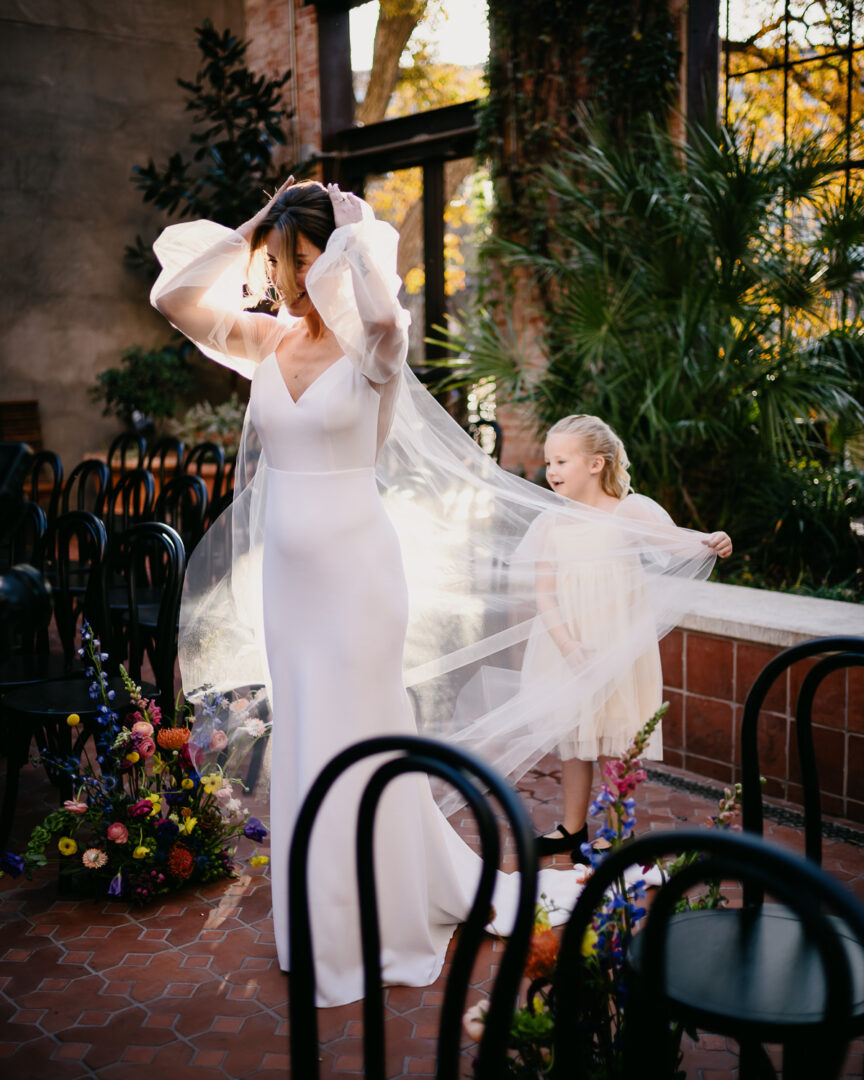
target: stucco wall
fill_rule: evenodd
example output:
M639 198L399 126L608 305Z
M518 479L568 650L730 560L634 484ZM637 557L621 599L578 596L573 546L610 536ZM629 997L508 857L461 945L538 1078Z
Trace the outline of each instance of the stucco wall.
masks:
M118 421L103 416L86 394L97 372L117 363L123 349L133 344L154 345L167 340L165 323L148 307L146 279L124 266L123 249L139 233L147 240L154 238L165 218L144 203L129 179L132 166L152 158L160 162L186 142L190 121L176 77L193 78L199 62L193 29L209 16L216 27L245 33L243 0L149 0L148 4L102 0L0 0L0 105L4 148L0 163L0 249L4 254L0 284L0 399L37 398L40 402L45 446L60 452L68 468L118 430Z

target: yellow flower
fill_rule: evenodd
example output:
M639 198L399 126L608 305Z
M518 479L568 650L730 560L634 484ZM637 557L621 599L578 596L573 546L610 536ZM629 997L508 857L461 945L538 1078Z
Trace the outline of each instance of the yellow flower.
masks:
M125 760L131 764L135 764L140 760L140 756L137 751L133 751L126 755Z
M73 713L68 716L66 721L68 726L74 727L80 724L81 720L80 716L77 713Z
M65 856L73 855L77 852L78 848L77 842L72 837L62 837L58 842L58 848L61 854Z
M537 932L550 929L551 925L548 911L544 904L541 902L536 905L535 911L534 930Z
M598 934L593 928L589 928L586 932L583 941L581 951L584 958L589 958L595 950L598 942Z
M180 827L180 831L190 835L197 823L197 817L187 817Z
M181 788L185 790L191 790L194 786L194 781L188 777L181 780Z
M214 773L201 777L201 783L207 795L212 795L222 787L222 775L219 773Z
M149 856L150 852L147 846L143 845L139 845L133 850L133 859L143 859Z
M156 752L151 759L151 767L153 775L159 775L164 771L165 765L160 755Z
M148 798L152 805L152 809L149 816L157 816L161 811L161 795L155 794L151 794L145 797Z
M269 861L269 856L263 855L255 855L250 860L251 865L254 867L266 865Z

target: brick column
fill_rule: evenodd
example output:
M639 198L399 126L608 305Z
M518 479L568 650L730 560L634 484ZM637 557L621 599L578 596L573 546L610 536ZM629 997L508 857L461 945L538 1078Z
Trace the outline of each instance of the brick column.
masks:
M257 72L274 76L292 68L292 78L283 90L286 108L295 108L293 137L286 148L286 165L296 165L321 147L321 128L316 10L312 4L304 4L303 0L275 3L271 0L245 0L246 36L249 42L248 65Z

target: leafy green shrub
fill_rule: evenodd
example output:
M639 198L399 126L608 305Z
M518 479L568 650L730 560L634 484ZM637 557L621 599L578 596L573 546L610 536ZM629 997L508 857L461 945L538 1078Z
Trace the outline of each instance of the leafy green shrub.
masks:
M132 424L136 413L154 420L173 416L178 404L189 391L191 382L188 364L180 351L172 346L148 350L135 346L122 353L121 366L107 369L97 376L97 384L90 392L93 399L104 403L103 415L114 414L128 424Z

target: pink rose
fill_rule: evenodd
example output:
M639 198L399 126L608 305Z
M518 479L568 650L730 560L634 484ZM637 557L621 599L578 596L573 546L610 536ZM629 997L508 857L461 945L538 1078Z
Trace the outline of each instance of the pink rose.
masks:
M128 838L128 829L122 823L114 822L108 828L106 834L108 839L117 844L122 844L127 842Z
M142 799L127 808L127 814L133 818L149 815L153 809L153 805L149 799Z
M210 750L216 752L223 750L227 746L228 738L226 734L220 730L216 730L211 734L210 743Z
M138 752L142 758L150 758L155 752L156 746L152 738L148 737L144 737L138 742L137 747Z
M87 803L75 800L66 800L64 803L64 809L75 814L84 814L88 809Z
M131 729L133 736L143 737L141 738L152 736L154 730L153 725L142 719L140 719L134 723ZM135 715L141 716L136 713Z
M488 999L484 999L468 1009L463 1016L463 1029L468 1036L475 1042L480 1042L485 1028L485 1019L488 1012L490 1003Z

